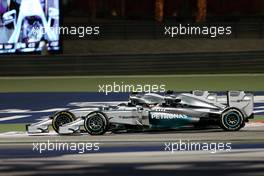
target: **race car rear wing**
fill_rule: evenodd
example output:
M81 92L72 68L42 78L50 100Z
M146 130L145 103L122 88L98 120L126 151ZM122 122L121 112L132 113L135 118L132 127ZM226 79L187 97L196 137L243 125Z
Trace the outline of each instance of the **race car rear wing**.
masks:
M243 111L244 115L246 115L248 117L252 115L253 114L254 106L254 95L249 93L245 93L244 91L229 91L227 94L227 105L230 107L234 107L239 109Z
M196 91L192 91L192 94L199 97L207 99L211 101L227 104L228 107L234 107L240 109L246 117L248 117L252 116L254 108L254 95L249 93L245 93L244 91L228 91L226 96L219 96L215 93L211 93L207 91L194 90Z

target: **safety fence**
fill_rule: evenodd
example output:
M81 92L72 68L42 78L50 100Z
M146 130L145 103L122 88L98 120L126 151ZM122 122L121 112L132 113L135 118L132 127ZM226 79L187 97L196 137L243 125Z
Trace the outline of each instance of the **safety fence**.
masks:
M42 56L1 56L0 61L0 76L32 76L65 75L128 75L151 74L190 74L213 73L264 73L264 51L253 51L251 52L226 52L204 53L186 53L164 54L152 54L130 55L64 55Z

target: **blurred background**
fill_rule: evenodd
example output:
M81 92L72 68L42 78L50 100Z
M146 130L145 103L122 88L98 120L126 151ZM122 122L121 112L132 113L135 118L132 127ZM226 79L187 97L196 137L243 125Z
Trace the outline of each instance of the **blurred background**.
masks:
M34 55L30 57L20 56L3 56L0 62L0 75L5 76L27 76L60 75L110 75L153 74L206 73L263 73L263 48L264 44L263 40L264 32L264 1L260 0L244 0L238 1L216 0L97 0L76 1L72 0L65 0L60 2L60 16L61 26L70 27L100 27L100 35L86 35L82 38L77 35L65 35L61 36L61 41L63 42L62 53L50 56L45 56L51 54L48 52L41 52L44 56ZM232 34L227 36L225 35L214 38L199 35L193 36L179 36L173 39L164 35L164 26L176 26L182 24L193 26L232 26ZM47 18L51 16L46 4L53 4L49 1L41 1ZM14 7L22 1L6 1L9 7ZM4 8L5 0L2 0L2 11ZM59 19L53 14L52 19ZM49 42L49 47L53 46Z
M260 42L258 39L263 39L263 24L264 2L260 0L243 0L239 1L217 0L137 0L133 1L129 0L110 0L106 1L100 0L90 0L83 2L72 1L68 0L63 2L64 25L89 24L100 25L102 32L99 38L95 37L92 39L100 39L100 42L90 41L91 37L87 36L88 41L78 41L79 45L74 41L69 42L66 36L64 52L69 53L75 52L79 53L153 53L170 52L205 51L251 50L261 49ZM206 37L181 36L176 39L195 39L195 41L177 40L171 41L164 37L163 26L170 25L175 25L179 23L197 25L197 24L209 26L215 25L220 26L232 26L232 36L224 37L228 41L222 40L220 41L202 40ZM244 39L243 41L237 40L230 41L230 39ZM110 40L119 40L117 42ZM108 41L102 41L103 39Z
M11 51L0 55L0 164L0 174L10 175L86 175L90 173L96 175L172 175L176 173L186 175L224 175L264 175L263 165L264 79L264 0L124 0L0 0L0 51ZM131 134L125 133L94 137L85 135L77 136L57 136L51 133L46 136L29 136L25 131L25 123L31 123L62 108L71 108L72 104L94 101L127 101L126 94L117 93L107 96L103 93L98 93L100 85L113 85L113 83L125 85L166 85L166 90L174 90L178 92L186 92L194 90L205 90L224 93L228 90L244 90L255 95L255 104L254 111L256 116L242 132L227 133L220 130L197 130L172 132L140 133ZM187 152L173 154L167 153L154 153L161 150L164 140L174 141L179 139L201 141L221 141L234 143L234 153L218 153L218 154ZM93 142L101 141L106 150L101 153L78 155L52 152L45 155L33 154L31 143L46 140L54 141ZM232 35L224 35L213 38L201 35L191 36L178 36L172 39L164 35L164 26L177 26L180 24L194 26L215 26L232 27ZM47 27L100 27L100 35L86 35L82 37L75 35L62 35L56 38L50 34L43 35L34 29L42 28L45 22ZM15 30L18 42L10 41L10 37ZM50 50L60 51L55 53Z

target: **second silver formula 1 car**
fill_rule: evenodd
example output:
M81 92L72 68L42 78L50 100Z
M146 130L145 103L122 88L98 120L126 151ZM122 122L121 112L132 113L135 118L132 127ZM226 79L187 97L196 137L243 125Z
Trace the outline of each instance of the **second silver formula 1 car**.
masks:
M205 91L195 91L191 93L187 93L175 94L171 92L163 96L156 94L142 94L131 95L128 102L113 106L109 105L108 106L100 105L89 108L85 111L78 112L72 111L64 111L58 112L38 123L27 125L27 129L28 133L38 133L47 132L49 126L52 125L55 131L61 134L70 134L78 132L82 129L92 135L101 135L108 131L111 131L121 129L139 129L144 130L149 129L153 130L158 129L177 129L182 127L207 126L211 125L218 126L227 131L237 131L245 126L245 122L254 117L253 111L254 99L252 94L247 94L242 91L229 91L226 96L219 96L216 94Z

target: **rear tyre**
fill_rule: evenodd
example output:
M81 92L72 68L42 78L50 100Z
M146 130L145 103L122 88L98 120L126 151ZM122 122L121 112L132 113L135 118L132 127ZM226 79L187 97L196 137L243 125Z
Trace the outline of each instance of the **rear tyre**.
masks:
M92 112L85 118L84 125L85 130L91 135L103 135L108 130L109 124L108 119L103 113L99 112Z
M224 130L229 131L237 131L241 129L241 128L245 126L245 123L243 115L240 111L234 108L231 108L223 112L221 116L220 125Z
M52 122L52 126L54 130L58 133L59 133L59 127L65 124L72 122L76 119L74 115L75 114L70 113L72 112L66 111L62 111L57 113L56 113L53 118Z

